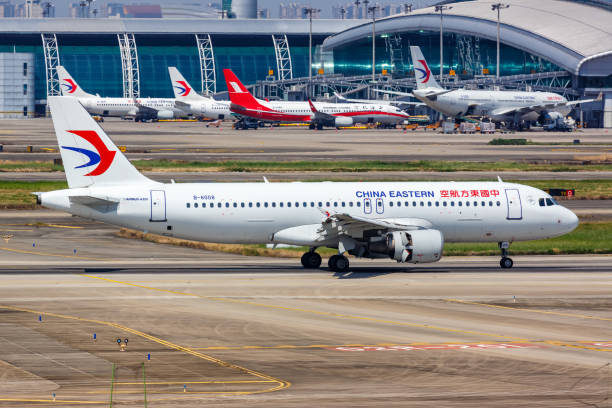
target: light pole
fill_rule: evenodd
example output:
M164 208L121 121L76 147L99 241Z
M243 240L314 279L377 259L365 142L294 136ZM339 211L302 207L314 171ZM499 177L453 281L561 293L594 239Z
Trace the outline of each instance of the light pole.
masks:
M411 13L412 12L413 4L404 4L404 13L407 14Z
M303 10L304 14L309 16L309 66L308 64L309 75L308 96L310 99L311 95L312 71L312 17L313 13L317 13L321 11L320 9L310 8L304 8Z
M372 83L376 82L375 81L375 36L376 32L375 25L375 20L376 12L378 8L378 6L373 6L368 8L368 12L372 13L372 18L373 22L372 27ZM364 3L367 1L368 0L365 0Z
M499 80L500 76L500 10L511 7L509 4L497 3L490 6L493 11L497 10L497 50L496 73L496 79Z
M439 5L434 7L436 12L440 12L440 81L443 82L443 11L452 9L452 6Z
M358 0L355 0L354 2L355 6L353 14L353 17L354 19L358 19L359 18L358 13L359 9L359 5L362 3Z

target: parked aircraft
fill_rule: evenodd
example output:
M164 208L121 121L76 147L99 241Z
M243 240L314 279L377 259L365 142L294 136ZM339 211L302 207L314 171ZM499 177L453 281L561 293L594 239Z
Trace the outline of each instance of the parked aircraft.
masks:
M230 101L218 101L210 97L206 97L198 94L196 92L178 70L176 67L169 67L168 69L172 83L177 107L188 113L199 117L203 117L211 119L227 119L231 117L230 105Z
M35 193L41 205L91 219L153 233L201 241L250 244L259 243L287 244L311 247L301 258L304 268L318 268L322 257L315 252L318 247L337 248L338 254L331 257L328 264L332 271L346 271L349 267L348 253L358 257L391 259L415 264L439 261L445 242L498 242L501 249L501 268L511 268L514 262L508 257L508 245L515 241L549 238L571 232L579 223L574 213L556 203L547 193L529 186L502 182L418 182L204 183L164 184L148 179L133 166L75 98L50 96L49 103L69 189Z
M230 69L224 69L224 74L231 101L231 110L238 115L258 120L296 123L298 122L309 123L311 129L321 129L325 126L334 127L350 126L356 123L380 123L388 125L394 125L410 117L397 107L383 104L371 103L356 104L352 103L315 103L300 101L266 101L257 99L251 94Z
M61 87L62 95L76 97L89 113L102 116L133 117L135 121L140 121L176 118L186 116L185 112L175 107L175 100L170 98L130 98L102 97L85 92L77 83L63 66L58 66L57 71Z
M410 49L416 78L417 88L411 93L381 90L376 90L379 92L404 96L413 96L435 110L448 117L476 116L489 118L493 121L511 123L518 127L522 122L534 121L555 120L566 117L575 105L601 100L601 93L597 99L569 101L564 97L555 93L545 92L528 92L520 91L448 89L443 88L438 84L418 46L411 46Z

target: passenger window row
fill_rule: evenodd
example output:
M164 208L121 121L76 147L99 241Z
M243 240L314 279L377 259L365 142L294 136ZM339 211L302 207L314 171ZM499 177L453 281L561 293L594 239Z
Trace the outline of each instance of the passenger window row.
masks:
M281 208L316 207L320 208L329 207L361 207L361 201L353 202L340 202L336 201L332 202L325 202L277 202L247 202L234 203L224 202L226 203L216 202L186 203L186 208L196 208L200 207L205 208L262 208L274 208L278 207ZM426 205L424 201L412 201L412 207L417 207L418 204L421 207L441 207L455 207L455 201L436 201L434 202L428 200ZM487 207L487 201L471 201L457 201L457 206L460 207L464 206L469 207L469 205ZM501 201L488 201L488 207L501 206ZM389 205L391 207L395 206L402 207L402 201L394 202L390 200ZM410 207L410 201L404 201L403 207ZM369 201L366 201L364 206L369 207ZM543 206L542 201L539 205Z

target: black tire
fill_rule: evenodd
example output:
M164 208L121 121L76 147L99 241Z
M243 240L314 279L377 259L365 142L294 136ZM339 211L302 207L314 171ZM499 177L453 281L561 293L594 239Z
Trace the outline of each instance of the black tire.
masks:
M512 268L513 264L513 262L511 258L505 257L500 260L500 264L501 268L505 269L509 269Z
M328 265L329 269L333 271L337 271L336 266L336 262L338 255L334 255L330 257L328 261Z
M349 259L344 256L338 256L335 266L336 266L336 270L341 272L345 272L349 270Z
M315 128L315 125L312 123L309 124L309 129L312 130L316 129Z
M314 252L307 252L302 255L301 260L302 265L307 269L314 269L318 268L321 264L322 260L320 255L318 253Z

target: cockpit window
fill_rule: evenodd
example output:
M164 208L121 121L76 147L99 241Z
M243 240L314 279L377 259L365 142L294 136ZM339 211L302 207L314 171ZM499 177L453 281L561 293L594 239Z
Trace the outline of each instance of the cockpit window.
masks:
M548 198L547 198L546 199L546 204L547 206L551 206L555 204L553 202L552 199Z
M539 206L543 207L547 204L545 204L545 199L543 198L541 198L538 200Z

